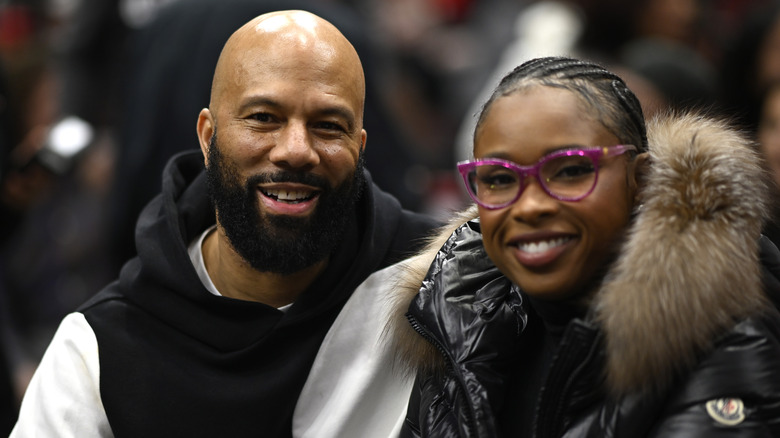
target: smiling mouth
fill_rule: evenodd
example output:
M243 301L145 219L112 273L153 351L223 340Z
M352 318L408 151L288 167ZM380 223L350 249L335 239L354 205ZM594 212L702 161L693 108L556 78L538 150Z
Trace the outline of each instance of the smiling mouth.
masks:
M555 239L533 242L520 242L517 246L520 251L530 254L540 254L561 246L572 240L572 237L560 237Z
M318 194L318 192L295 190L297 191L293 191L270 189L261 189L261 192L267 197L279 202L291 204L296 204L308 201L314 199Z

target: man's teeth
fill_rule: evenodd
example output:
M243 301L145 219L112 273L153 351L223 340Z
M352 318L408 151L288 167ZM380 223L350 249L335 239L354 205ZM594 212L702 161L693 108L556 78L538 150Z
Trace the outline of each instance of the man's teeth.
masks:
M295 191L273 190L266 190L265 194L271 197L273 197L280 201L291 202L295 202L302 201L308 199L312 196L312 192L302 191Z
M519 250L528 253L541 253L549 250L555 247L562 245L571 239L566 237L559 238L547 241L534 242L522 243L518 245Z

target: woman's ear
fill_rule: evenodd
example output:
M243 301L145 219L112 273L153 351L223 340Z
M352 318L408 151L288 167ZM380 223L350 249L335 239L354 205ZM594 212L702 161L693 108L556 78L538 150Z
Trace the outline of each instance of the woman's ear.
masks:
M651 159L649 155L646 151L637 155L629 164L629 171L627 175L629 186L634 197L633 201L636 206L642 203L641 194L646 183L650 168Z

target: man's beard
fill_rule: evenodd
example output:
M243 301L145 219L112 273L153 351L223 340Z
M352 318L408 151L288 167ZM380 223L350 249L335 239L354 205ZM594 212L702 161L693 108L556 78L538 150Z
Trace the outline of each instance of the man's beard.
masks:
M349 222L365 181L363 173L364 159L361 149L354 174L334 189L324 178L308 173L285 171L252 175L243 184L235 165L223 157L219 148L215 131L211 139L208 154L208 165L206 169L209 195L216 209L220 223L233 249L256 270L286 275L294 273L325 259L343 240ZM320 192L314 212L308 217L296 217L263 213L259 210L258 185L266 182L295 182L318 188Z

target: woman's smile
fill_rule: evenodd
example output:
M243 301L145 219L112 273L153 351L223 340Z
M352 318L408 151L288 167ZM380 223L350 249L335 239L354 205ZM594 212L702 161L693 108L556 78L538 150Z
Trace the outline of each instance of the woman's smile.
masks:
M516 251L515 256L519 262L527 267L541 267L553 263L574 244L573 237L569 235L563 236L553 236L544 238L522 239L513 245Z

